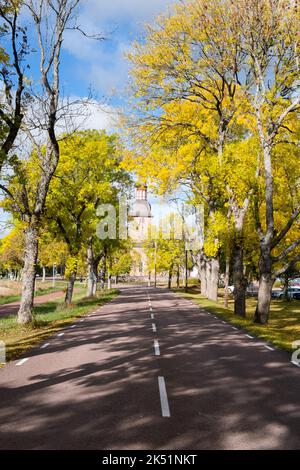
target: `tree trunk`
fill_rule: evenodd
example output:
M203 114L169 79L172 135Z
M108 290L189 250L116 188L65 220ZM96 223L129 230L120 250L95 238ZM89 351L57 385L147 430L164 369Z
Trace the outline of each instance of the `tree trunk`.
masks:
M32 322L33 318L33 313L32 313L34 297L36 276L36 268L38 253L38 231L35 225L31 224L26 229L24 233L24 241L25 245L24 254L23 282L20 306L18 313L18 323L25 324Z
M232 252L233 266L234 293L234 314L242 317L246 317L246 293L247 281L244 275L243 250L243 240L241 236L237 234L234 240Z
M226 260L225 272L224 283L224 305L227 309L228 307L229 291L228 286L229 288L230 267L230 259L227 255Z
M206 258L205 265L205 276L206 290L205 288L206 294L204 295L208 298L210 298L210 289L211 285L210 281L211 277L211 260L210 258Z
M259 271L260 275L259 280L259 284L258 299L255 313L254 322L261 324L267 324L268 320L271 300L272 288L275 280L272 274L272 263L269 248L262 247L261 250L262 250L261 257L259 263Z
M176 280L176 285L179 290L180 286L180 268L178 265L177 269Z
M103 255L101 261L100 271L99 276L101 289L104 289L105 285L106 277L106 272L107 250L104 250Z
M87 263L88 267L87 286L87 297L91 297L95 295L96 291L97 274L97 270L95 273L95 263L93 250L92 239L90 239L88 243L87 252Z
M70 276L68 282L68 284L65 297L65 304L66 306L70 306L72 302L72 299L74 290L74 286L76 278L76 272L73 272Z
M210 289L210 296L209 298L214 301L217 301L218 297L218 292L219 272L220 267L219 264L219 259L216 257L211 259L211 268Z
M173 266L171 266L169 270L168 277L168 289L171 289L172 283L172 282Z
M201 291L201 295L206 296L207 296L207 274L206 257L204 253L202 252L201 251L199 258L199 267L200 273Z
M219 266L219 260L218 256L213 258L207 258L206 261L206 285L207 283L206 291L206 295L210 300L217 301L218 295L218 291L219 271L220 267Z
M189 251L185 250L185 292L189 291L188 290L188 252Z
M46 279L46 270L45 266L42 266L42 274L43 272L42 279L43 284L44 283Z

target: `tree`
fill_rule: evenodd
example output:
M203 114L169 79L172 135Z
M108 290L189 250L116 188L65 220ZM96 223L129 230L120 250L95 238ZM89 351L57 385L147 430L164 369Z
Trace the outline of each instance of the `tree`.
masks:
M61 98L60 73L61 52L64 34L66 29L76 29L76 20L75 15L79 0L41 0L35 1L30 0L21 3L21 8L27 10L33 25L32 31L34 38L33 42L40 55L39 73L29 81L28 89L30 93L27 100L30 105L25 109L21 102L25 79L23 70L30 65L30 60L23 62L24 55L23 48L27 53L27 35L24 39L25 46L20 49L19 56L15 47L17 35L16 31L17 9L13 8L12 35L12 42L11 46L14 54L14 66L18 79L15 85L12 80L5 82L9 103L15 96L15 106L13 112L14 119L9 120L1 113L2 118L8 126L8 137L12 134L15 142L16 132L22 130L22 137L26 137L27 149L18 147L18 154L14 154L7 160L10 166L6 174L4 183L0 186L7 199L5 207L23 222L25 243L22 296L18 317L18 323L28 323L32 321L32 314L38 246L39 233L49 186L58 164L59 156L58 124L62 119L67 126L75 110L70 108L70 100ZM38 163L35 167L35 174L33 175L28 162L24 154L28 148L28 141L32 147L28 150L30 155L35 152ZM8 150L8 156L13 148L11 144ZM30 51L29 60L35 51Z
M44 222L49 229L67 244L69 257L67 261L66 276L69 280L65 301L67 305L71 304L80 253L84 249L87 253L88 275L92 274L97 277L97 267L102 256L106 240L97 241L96 228L98 221L96 212L99 204L113 204L117 207L117 197L122 194L122 190L129 180L125 172L119 168L121 157L121 148L116 135L108 135L103 131L91 131L78 132L66 138L60 142L60 159L55 176L52 180L49 189L46 205L46 212ZM88 295L92 295L95 288L93 284L89 289ZM106 243L116 243L115 239Z
M66 261L68 252L67 247L64 241L58 240L55 237L55 235L48 231L45 230L41 232L39 240L38 264L42 267L43 275L42 281L45 282L46 272L46 268L53 268L53 265L59 265L66 264Z
M284 220L278 220L277 213L281 213L275 188L280 186L274 166L276 160L276 171L281 172L285 164L276 159L278 152L293 156L293 162L297 160L299 127L299 7L286 0L240 0L236 2L216 0L208 4L200 0L178 6L173 15L159 19L153 27L149 27L147 37L143 44L137 44L130 58L132 62L133 88L139 112L130 129L137 147L129 159L138 173L158 181L159 191L166 192L187 186L198 201L204 201L206 208L206 229L207 241L200 261L204 291L211 298L216 299L219 266L218 256L222 248L222 234L226 228L233 231L231 252L235 285L235 313L245 315L245 300L246 278L244 274L244 255L245 247L244 226L250 206L260 239L260 288L255 320L260 323L267 323L273 279L300 259L297 251L300 241L296 236L287 247L284 240L299 217L298 186L294 179L284 205L287 209ZM250 178L248 185L242 176L245 169ZM234 154L242 148L243 160Z
M295 119L299 110L300 101L299 68L299 28L300 12L297 4L290 1L253 0L236 2L232 9L239 25L239 49L245 56L243 67L250 86L242 85L252 103L262 155L264 186L264 208L263 223L261 217L257 217L257 228L260 238L260 252L259 269L260 275L258 301L255 316L255 322L263 324L267 323L271 298L271 290L276 276L288 269L300 258L298 254L287 262L284 267L278 270L274 269L274 262L282 260L300 244L300 238L294 241L274 259L272 253L284 239L300 214L300 207L297 193L291 200L291 206L285 225L276 227L275 202L274 160L278 145L283 141L292 151L293 146L297 145L299 128Z
M169 145L169 167L160 165L164 179L164 187L168 192L173 183L188 185L193 194L206 205L206 217L215 226L214 220L220 218L219 212L224 210L224 203L228 200L230 188L222 188L223 182L220 178L224 163L224 149L226 142L235 139L235 135L242 132L237 124L241 107L245 107L245 101L236 80L243 54L236 45L236 33L234 25L230 24L230 11L226 2L213 2L195 1L188 4L179 5L172 16L160 18L154 27L148 27L148 34L145 43L135 45L134 51L129 57L133 65L134 93L138 102L138 119L132 124L133 134L140 147L138 151L141 156L151 153L152 167L156 179L158 171L154 166L158 159L153 160L153 143L159 140L164 148ZM220 244L216 238L208 253L202 253L200 267L202 271L202 292L216 301L219 272L219 254ZM241 221L240 213L246 211L247 202L241 206L235 203L235 215ZM142 171L139 161L136 161L138 172ZM178 166L174 171L174 158ZM148 173L149 166L144 173ZM181 152L180 158L176 155ZM205 160L204 165L199 164ZM230 197L233 201L232 191Z
M131 254L131 243L127 241L120 244L120 247L112 251L113 252L109 255L110 273L111 275L116 277L116 282L118 282L118 278L120 275L129 274L132 268L133 261Z
M17 224L6 236L2 238L0 248L0 264L4 270L11 270L15 271L19 273L23 269L24 261L23 257L24 243L24 239L21 226Z
M12 163L14 159L14 149L17 137L19 133L24 116L24 111L29 100L29 94L26 88L26 79L23 62L29 50L28 45L27 28L19 25L20 1L14 0L0 0L0 37L4 39L8 35L10 43L9 47L0 46L0 75L3 88L1 92L0 121L0 174L1 174L3 166L7 161Z
M176 271L177 279L177 286L179 283L179 277L180 269L185 269L185 246L184 231L185 227L180 216L177 214L171 213L161 221L160 226L158 227L154 225L150 228L148 237L143 244L146 255L147 263L147 269L150 275L154 270L156 274L162 274L166 276L168 280L168 288L171 289L173 275ZM191 255L189 255L189 263L188 267L192 269L192 262Z

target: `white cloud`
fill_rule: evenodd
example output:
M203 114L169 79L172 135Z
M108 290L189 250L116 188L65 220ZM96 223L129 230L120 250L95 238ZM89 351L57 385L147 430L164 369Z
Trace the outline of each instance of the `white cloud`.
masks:
M110 22L114 23L123 22L124 20L133 21L140 21L142 22L151 21L154 17L162 12L166 12L170 6L176 2L176 0L113 0L109 1L105 0L86 0L83 10L83 16L91 23L97 25L102 25L106 22Z
M104 130L108 131L113 131L116 126L117 120L117 113L116 109L112 107L107 105L89 104L86 110L87 114L87 118L84 120L78 121L78 125L81 130L89 129Z
M100 42L84 38L79 31L66 31L63 47L83 66L78 66L76 72L85 82L89 83L99 91L106 94L117 88L121 93L128 77L128 64L124 56L125 51L130 48L130 44L139 34L144 23L153 20L156 15L167 11L170 6L179 0L110 0L86 0L79 14L77 22L84 31L90 34L102 33L108 39Z

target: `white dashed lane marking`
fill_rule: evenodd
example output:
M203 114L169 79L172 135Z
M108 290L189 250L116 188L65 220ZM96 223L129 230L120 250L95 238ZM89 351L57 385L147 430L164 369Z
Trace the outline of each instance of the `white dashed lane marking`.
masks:
M166 388L165 381L164 377L160 376L159 375L158 380L159 390L161 406L161 412L163 417L170 417L170 411L167 393Z
M156 332L157 331L156 326L153 322L152 324L152 328L153 332Z
M50 344L51 343L47 343L43 344L40 348L40 349L44 349L48 347Z
M21 366L22 365L29 360L29 358L25 358L16 363L16 366Z
M158 340L154 340L154 347L155 355L159 356L160 355L160 351L159 344Z
M263 345L266 346L264 347L271 351L274 351L275 349L267 345Z

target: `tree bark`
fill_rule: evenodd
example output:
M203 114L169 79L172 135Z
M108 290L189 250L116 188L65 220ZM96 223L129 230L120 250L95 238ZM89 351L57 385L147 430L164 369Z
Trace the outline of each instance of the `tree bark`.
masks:
M172 283L172 282L173 266L171 266L169 270L168 277L168 289L171 289Z
M232 252L233 266L234 292L234 314L242 317L246 317L246 293L247 281L244 275L244 266L243 257L244 259L243 240L241 234L236 234L234 239Z
M95 272L95 262L93 249L92 240L91 238L88 243L87 250L87 258L88 272L87 293L87 297L91 297L95 295L96 291L97 275L97 269Z
M68 282L68 284L65 297L65 304L66 306L70 306L72 302L73 294L74 290L74 286L76 278L76 272L73 272L70 276Z
M210 300L217 301L218 297L218 292L219 272L220 268L219 264L219 260L218 257L216 257L211 259L211 268L210 289Z
M206 257L204 253L202 251L199 256L199 267L200 273L201 291L201 295L206 296L207 296L207 272L206 267L207 269L206 262Z
M259 263L259 271L260 275L259 280L259 284L258 299L255 313L254 322L261 324L267 324L268 322L269 312L271 300L272 289L275 279L272 274L272 263L271 258L270 251L269 247L262 247L261 249L262 251Z
M230 267L230 259L227 255L226 259L225 268L224 287L224 305L227 309L228 307L229 291L228 286L229 288Z
M105 285L106 277L106 273L107 255L107 251L105 248L103 254L101 261L100 271L99 276L101 289L104 289Z
M179 290L180 286L180 268L178 265L177 269L176 278L176 285Z
M20 306L18 313L18 323L25 324L32 322L33 318L33 314L32 310L33 308L36 274L36 268L38 252L38 231L36 225L31 223L26 229L24 233L24 241L25 245L24 250L24 258L23 279L22 292Z
M218 257L214 257L212 258L207 258L206 261L206 295L210 300L217 301L218 296L218 292L219 270L220 268L219 263L219 259Z

